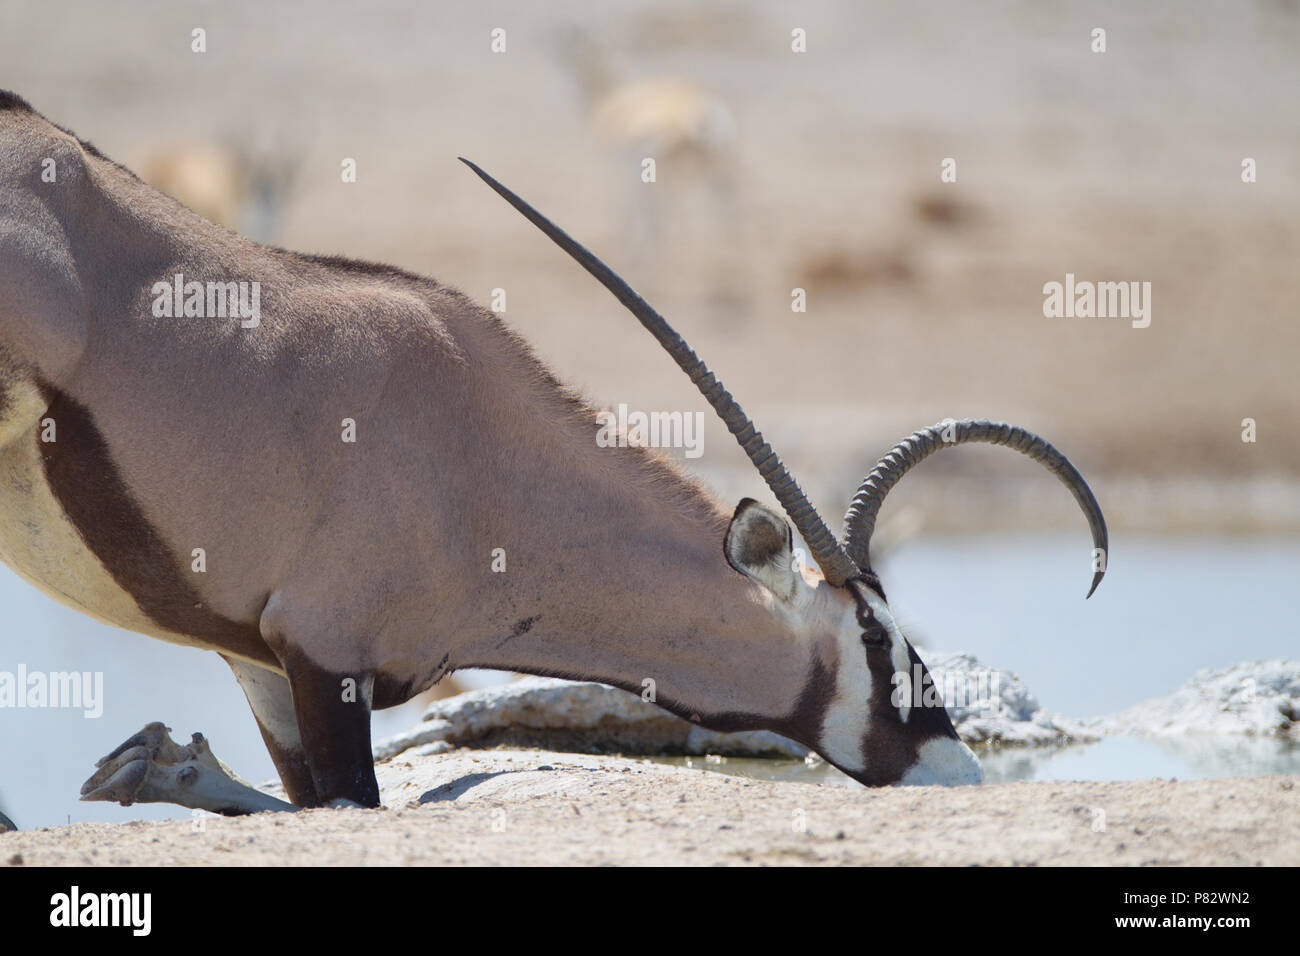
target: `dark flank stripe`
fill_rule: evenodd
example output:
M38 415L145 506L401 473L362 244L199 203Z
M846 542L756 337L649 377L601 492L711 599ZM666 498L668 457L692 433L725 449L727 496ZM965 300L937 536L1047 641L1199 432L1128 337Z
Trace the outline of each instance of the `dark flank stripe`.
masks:
M207 611L200 597L185 579L184 564L173 554L139 507L121 478L109 448L89 410L56 388L42 384L41 391L49 405L47 416L55 420L58 430L58 442L38 443L45 478L53 494L84 541L116 583L133 598L141 610L160 627L207 644L216 649L278 668L280 664L263 640L256 622L236 622Z

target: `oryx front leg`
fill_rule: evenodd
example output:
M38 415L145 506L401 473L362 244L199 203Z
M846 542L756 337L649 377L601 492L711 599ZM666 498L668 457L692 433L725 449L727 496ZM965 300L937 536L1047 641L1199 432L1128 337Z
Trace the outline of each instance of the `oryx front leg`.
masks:
M311 768L307 760L298 726L290 684L285 677L275 672L232 657L225 657L244 691L264 740L289 799L298 807L317 807L322 803L317 793Z
M168 736L168 729L161 723L154 721L97 762L98 771L80 788L83 801L113 801L127 807L135 803L162 802L229 815L247 814L270 810L294 810L292 805L260 792L239 779L212 754L205 738L196 732L188 746L180 746Z
M302 744L320 805L331 806L356 805L373 808L380 806L379 788L374 770L370 733L370 717L374 677L373 672L359 668L354 671L332 671L317 665L302 650L290 647L282 655L292 695L293 705Z

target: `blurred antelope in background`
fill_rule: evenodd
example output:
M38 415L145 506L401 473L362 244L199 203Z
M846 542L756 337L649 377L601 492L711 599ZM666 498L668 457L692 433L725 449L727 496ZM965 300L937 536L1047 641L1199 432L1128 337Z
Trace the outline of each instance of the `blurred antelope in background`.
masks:
M740 219L737 121L724 99L691 78L675 75L622 79L607 48L582 27L572 23L558 33L559 56L580 93L584 116L595 135L612 149L619 167L617 177L628 213L622 232L632 239L628 251L638 269L653 285L657 271L676 272L663 266L665 257L684 236L704 247L703 265L717 291L735 295L744 285L735 277L743 262L743 250L737 247L744 233ZM642 182L643 160L655 160L655 183ZM692 251L682 257L685 262L700 263L700 252ZM672 243L667 241L667 224L672 223Z
M296 150L285 146L260 150L199 140L176 142L152 151L141 163L141 176L146 182L182 203L205 218L261 242L280 242L285 214L301 167L301 157Z

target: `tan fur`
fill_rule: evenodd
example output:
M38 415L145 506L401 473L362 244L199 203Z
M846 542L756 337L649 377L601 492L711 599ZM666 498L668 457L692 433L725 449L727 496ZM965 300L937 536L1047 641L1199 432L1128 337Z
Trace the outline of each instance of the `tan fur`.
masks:
M769 728L801 740L867 783L889 783L912 771L921 743L956 734L942 709L902 720L890 697L892 658L864 648L851 591L794 571L785 519L746 499L733 517L699 485L643 449L599 447L595 412L556 379L497 317L436 282L386 266L288 252L239 237L169 198L0 91L0 558L55 598L123 628L219 651L235 671L294 804L380 803L370 751L369 711L409 699L459 667L483 667L600 681L641 694L673 712L718 730ZM240 789L224 781L199 802L152 724L88 781L90 799L165 799L228 810ZM155 316L153 286L178 274L186 281L259 283L261 322L246 327L238 317ZM974 757L956 742L940 755L953 783L979 779ZM43 418L55 421L57 442L39 439ZM896 650L909 650L895 627L886 621ZM345 420L354 423L356 442L341 440ZM265 809L266 799L254 793L244 809ZM52 157L58 181L40 179ZM503 549L507 570L492 567Z
M31 432L40 428L39 418L46 405L31 384L18 379L9 379L10 397L6 415L0 417L0 559L20 576L51 597L102 622L177 643L191 643L184 636L163 630L145 616L127 593L118 586L87 547L50 492L40 468L38 444L30 440ZM14 440L21 434L26 440Z
M329 671L374 670L418 687L444 656L448 667L483 666L597 679L635 688L648 678L683 712L787 715L794 710L817 648L771 614L756 586L728 568L721 553L727 515L699 487L639 449L599 449L593 412L562 388L498 319L452 290L397 270L313 259L253 243L214 226L33 114L0 110L0 234L27 231L55 245L50 261L71 264L62 302L42 304L22 282L0 282L0 344L91 411L122 479L207 611L258 628L277 659L294 646ZM263 322L254 330L229 320L154 318L150 285L177 272L196 279L260 281ZM151 633L98 587L74 588L32 563L42 587L114 623ZM0 239L7 278L49 269ZM59 153L59 185L39 183L39 159ZM48 494L34 481L29 500L5 499L9 516ZM77 321L63 332L78 354L46 344L70 316ZM188 555L198 546L207 552L207 573L191 573ZM343 418L357 421L357 444L339 441ZM506 549L508 571L491 573L492 549ZM9 442L18 449L35 439L30 428ZM0 541L8 555L19 545L12 529ZM513 623L534 618L528 633L511 636ZM56 529L59 516L43 512L36 523Z

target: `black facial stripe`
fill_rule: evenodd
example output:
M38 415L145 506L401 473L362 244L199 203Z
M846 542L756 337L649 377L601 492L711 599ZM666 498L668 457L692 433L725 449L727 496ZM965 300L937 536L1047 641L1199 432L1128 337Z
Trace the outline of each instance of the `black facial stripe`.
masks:
M916 729L934 736L958 737L945 708L941 707L910 707L906 725L914 725ZM856 619L863 629L863 637L876 630L882 630L889 639L885 646L892 646L892 635L875 616L859 589L851 588L856 605ZM912 677L918 664L923 675L919 691L923 696L927 687L933 683L933 679L910 642L903 638L909 659L908 678ZM874 680L884 675L886 683L895 672L893 662L878 662L868 654Z
M879 578L874 572L868 570L862 572L851 580L858 581L875 592L883 600L887 600ZM857 600L861 603L862 599L858 594L856 589L852 589Z
M850 588L856 607L855 615L858 623L865 632L883 629L883 624L878 620L863 594L856 588Z

